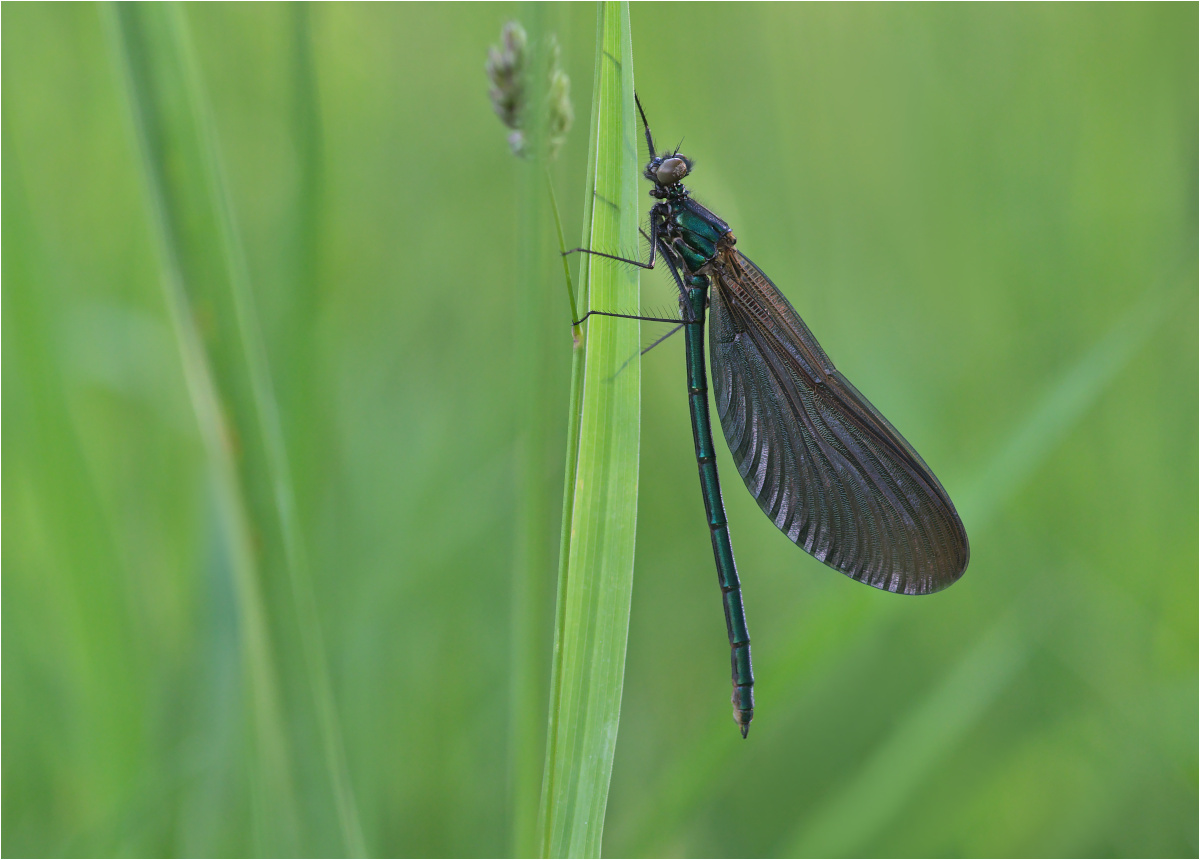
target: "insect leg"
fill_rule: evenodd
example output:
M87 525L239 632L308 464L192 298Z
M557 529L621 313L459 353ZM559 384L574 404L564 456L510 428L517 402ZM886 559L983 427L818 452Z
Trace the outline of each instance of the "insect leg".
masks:
M643 232L643 236L650 240L650 257L648 262L643 262L585 248L579 247L562 252L563 256L573 253L585 253L635 265L647 269L653 269L655 264L658 231L659 233L658 218L652 217L650 225L651 231L649 237Z
M678 269L675 252L661 238L656 244L660 247L663 258L667 263L670 272L680 291L681 301L681 308L685 315L684 319L643 316L593 310L586 313L572 325L578 325L592 315L597 315L654 322L668 322L680 324L685 324L690 321L686 316L688 309L686 298L687 292ZM658 233L654 223L652 223L652 233ZM652 251L651 260L654 258L653 249L657 246L652 244Z

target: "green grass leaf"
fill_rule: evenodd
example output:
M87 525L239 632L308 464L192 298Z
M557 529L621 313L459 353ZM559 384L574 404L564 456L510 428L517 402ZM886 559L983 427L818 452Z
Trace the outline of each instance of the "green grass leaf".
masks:
M130 110L140 145L141 168L159 248L162 280L217 498L223 541L237 596L255 756L252 779L260 854L320 850L320 823L309 812L314 807L335 811L342 850L354 855L365 853L348 776L296 508L288 459L267 356L221 166L217 142L180 6L111 6L110 30L117 59L124 72ZM305 801L298 790L297 751L304 742L297 729L311 732L323 753L327 782ZM299 655L298 663L289 663L285 655Z
M572 387L572 411L564 505L564 531L559 581L547 756L540 820L542 856L599 856L620 711L634 562L640 414L639 326L630 321L595 316L588 321L576 350ZM636 125L628 5L621 2L600 5L583 246L631 258L638 256ZM579 281L585 307L599 309L637 306L639 281L636 267L592 255L582 255Z
M550 596L556 569L553 515L560 452L549 443L551 424L541 418L556 408L562 394L553 383L557 351L570 341L570 329L557 304L549 301L549 291L558 289L557 281L546 277L553 254L547 235L545 190L548 180L548 157L545 150L549 55L546 5L530 3L522 6L522 22L527 35L527 69L524 75L528 113L524 127L527 157L514 159L518 170L517 231L517 274L514 306L516 318L514 392L519 408L513 459L516 476L516 497L510 626L512 644L509 695L509 769L512 840L511 851L514 856L531 856L537 848L536 824L541 781L548 680L548 631L552 623Z

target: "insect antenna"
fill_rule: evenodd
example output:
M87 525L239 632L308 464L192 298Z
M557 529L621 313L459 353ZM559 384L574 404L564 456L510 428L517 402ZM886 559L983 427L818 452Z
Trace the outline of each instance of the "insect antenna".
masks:
M648 124L644 110L635 92L635 102L642 120L646 139L648 145L650 157L653 159L656 155L655 147L653 143L651 131Z

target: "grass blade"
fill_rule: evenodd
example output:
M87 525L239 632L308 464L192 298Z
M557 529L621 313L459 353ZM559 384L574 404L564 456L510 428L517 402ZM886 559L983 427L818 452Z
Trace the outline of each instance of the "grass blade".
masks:
M564 532L559 584L546 764L540 820L542 856L599 856L619 717L634 561L640 406L640 364L636 359L617 375L624 359L639 352L639 327L626 320L591 318L583 331L573 367L571 436L568 441L568 471L564 505ZM632 258L638 255L636 128L628 4L607 2L600 5L583 246ZM638 270L633 266L585 254L580 261L580 291L588 308L637 306Z
M799 823L786 852L797 856L848 856L862 853L872 838L896 816L938 762L949 753L1022 668L1043 625L1032 622L1040 619L1033 608L1049 606L1056 597L1038 592L1036 601L1015 601L1006 619L981 636L935 688L896 721L895 730L874 749L870 756L851 777ZM997 511L1047 460L1159 326L1168 303L1162 289L1153 289L1116 322L1108 334L1064 371L1009 438L1008 442L989 462L969 493L962 494L965 520L981 530L989 526Z
M514 856L531 856L537 849L536 825L541 779L540 753L545 744L543 719L547 699L548 633L551 623L548 598L555 566L553 525L553 483L559 455L547 441L548 427L542 417L551 414L554 353L567 338L569 329L555 305L547 300L551 284L546 275L551 253L547 240L543 184L548 178L547 124L550 57L545 4L529 3L521 6L530 68L523 76L528 108L524 127L526 158L515 159L519 168L517 238L517 287L515 303L515 393L519 406L513 459L516 477L512 600L510 618L511 653L509 733L509 770L512 852Z
M320 812L335 811L343 852L364 854L355 803L349 786L314 597L308 575L279 412L212 127L181 9L174 5L121 5L109 8L116 59L123 70L160 257L166 298L181 352L192 401L208 455L239 605L256 759L253 778L260 853L295 853L300 847L322 853ZM323 753L329 782L308 798L301 816L295 771L296 748L305 741L296 732L310 733Z

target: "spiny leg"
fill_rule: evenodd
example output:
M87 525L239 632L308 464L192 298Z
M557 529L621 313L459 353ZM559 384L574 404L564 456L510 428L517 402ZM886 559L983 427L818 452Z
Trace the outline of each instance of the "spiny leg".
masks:
M665 341L669 338L683 329L686 323L680 322L668 332L643 349L638 353L629 357L621 366L609 379L610 382L622 373L624 370L632 361L634 357L644 356L651 350Z
M573 249L580 252L594 254L625 262L630 262L645 268L653 268L656 248L661 248L663 259L667 261L668 268L680 292L681 297L686 296L686 290L671 249L661 240L651 244L651 260L649 264L617 257L585 249ZM572 325L577 326L592 315L596 315L655 322L667 322L681 325L688 323L689 319L667 318L592 310L585 313L578 321L573 321ZM652 223L652 233L657 236L657 226ZM681 306L686 310L686 302L681 302Z
M646 269L653 269L656 257L657 239L659 229L656 220L651 220L651 233L648 237L644 232L639 230L650 242L650 257L648 262L644 262L590 249L579 247L562 252L563 257L572 253L583 253L602 257L634 265Z

